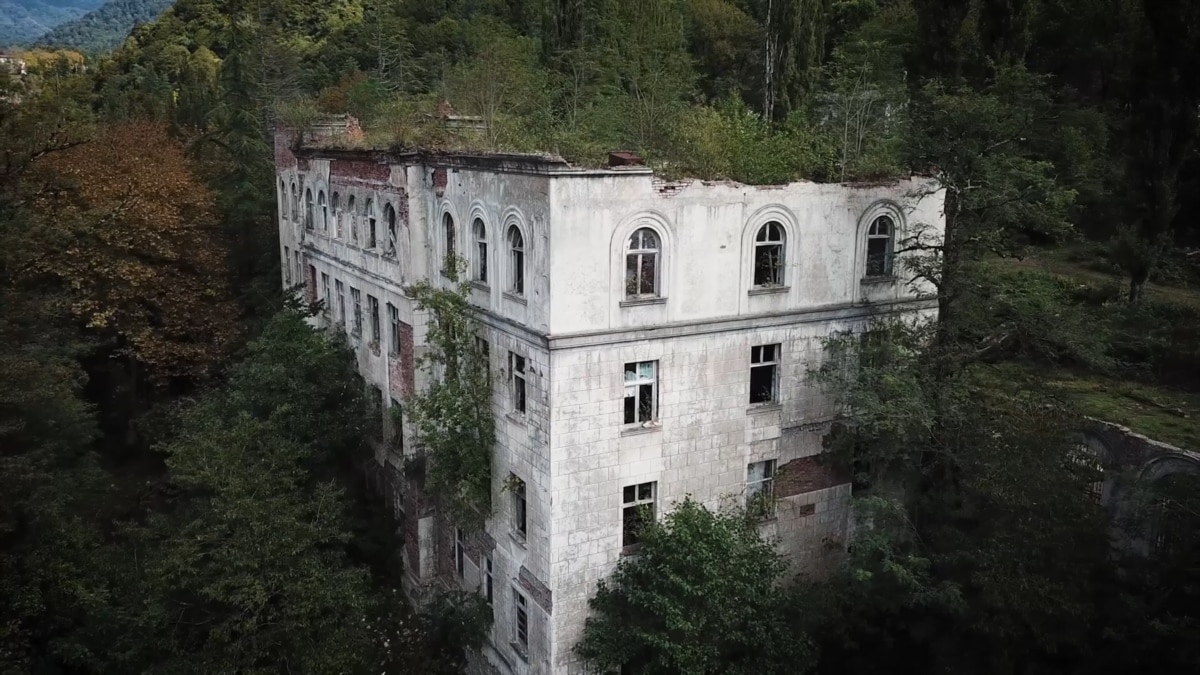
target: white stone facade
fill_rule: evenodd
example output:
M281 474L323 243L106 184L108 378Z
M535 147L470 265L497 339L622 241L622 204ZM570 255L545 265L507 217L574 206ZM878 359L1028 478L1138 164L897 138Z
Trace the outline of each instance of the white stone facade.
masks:
M820 572L845 547L850 486L847 474L816 459L833 413L830 402L806 382L806 371L821 360L821 339L835 331L859 329L872 314L930 312L929 288L905 283L901 261L880 262L918 224L940 232L942 196L917 179L865 186L796 183L768 188L709 182L664 183L643 167L581 170L554 160L526 157L368 153L293 148L281 135L276 148L284 281L330 307L329 325L341 324L337 281L345 294L345 330L353 332L352 287L362 295L362 338L352 338L363 376L398 404L422 382L412 363L421 354L425 322L402 288L419 278L449 284L441 273L450 219L456 253L469 261L473 278L480 276L480 242L486 246L486 279L473 287L491 357L497 437L493 467L493 514L484 533L464 533L460 543L399 468L416 443L405 428L403 450L382 445L379 454L406 526L405 562L413 587L455 582L484 593L489 563L495 622L486 660L504 673L579 673L571 648L580 636L590 595L632 546L625 546L624 499L651 503L658 518L687 494L713 507L745 504L748 484L757 491L765 474L774 503L762 526L801 571ZM524 360L525 411L518 411L512 371ZM368 297L378 299L380 332L375 346ZM368 198L376 220L376 248L367 247ZM886 242L875 234L879 215L893 223ZM516 478L524 483L525 520L520 522ZM312 230L305 228L307 191L313 195ZM388 207L395 211L395 238L388 236ZM346 213L353 194L357 216Z

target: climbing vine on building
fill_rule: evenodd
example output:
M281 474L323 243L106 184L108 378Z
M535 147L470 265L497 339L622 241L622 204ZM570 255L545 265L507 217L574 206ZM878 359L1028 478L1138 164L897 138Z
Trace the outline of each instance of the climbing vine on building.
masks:
M427 458L426 489L445 506L454 524L465 529L479 529L491 511L491 455L495 437L491 400L491 387L486 353L478 338L478 322L469 300L469 286L465 283L451 289L439 289L423 280L409 287L408 292L420 310L429 312L427 350L418 363L428 376L428 386L410 398L409 410L421 448Z

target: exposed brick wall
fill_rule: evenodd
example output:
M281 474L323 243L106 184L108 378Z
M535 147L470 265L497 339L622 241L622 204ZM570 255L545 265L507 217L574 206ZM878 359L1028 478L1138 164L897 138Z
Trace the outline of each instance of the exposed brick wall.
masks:
M366 161L338 160L332 160L330 164L330 182L361 183L384 183L388 181L392 170L389 165Z
M415 389L415 361L413 339L413 329L411 325L401 322L400 327L400 344L401 354L388 356L389 386L392 394L402 398L411 395Z
M448 183L448 179L447 170L444 168L435 168L433 172L433 184L435 195L440 198L443 197Z
M282 130L275 133L274 142L274 153L277 170L285 169L297 166L297 159L292 152L291 147L294 137L291 131Z
M777 497L787 497L841 485L851 482L852 474L847 468L834 465L828 458L817 455L792 460L778 468L775 483L775 492Z
M526 592L534 602L548 614L552 614L553 603L552 600L552 592L539 580L522 565L519 571L518 578L518 583Z

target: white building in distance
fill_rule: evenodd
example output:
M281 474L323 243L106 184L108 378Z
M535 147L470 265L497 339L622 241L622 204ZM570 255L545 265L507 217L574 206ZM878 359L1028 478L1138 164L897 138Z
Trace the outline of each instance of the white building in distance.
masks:
M583 670L571 649L581 636L589 598L622 558L638 548L638 509L660 516L688 494L713 508L748 503L763 510L762 527L801 572L826 568L844 549L849 526L850 475L818 458L835 411L805 375L822 357L821 339L837 331L860 330L872 315L933 312L928 291L904 280L896 243L918 225L942 232L942 195L921 178L866 185L799 183L761 188L728 182L665 182L640 165L585 170L548 157L332 150L298 144L282 133L276 140L283 283L325 304L329 328L347 331L361 371L382 407L400 406L423 381L413 365L422 352L425 321L403 289L420 278L450 288L441 263L449 250L467 260L490 360L497 439L493 456L493 514L482 533L460 532L446 525L403 464L417 444L408 428L391 428L378 453L383 484L404 524L406 577L415 594L436 584L459 584L490 599L496 620L484 656L501 673L571 673Z

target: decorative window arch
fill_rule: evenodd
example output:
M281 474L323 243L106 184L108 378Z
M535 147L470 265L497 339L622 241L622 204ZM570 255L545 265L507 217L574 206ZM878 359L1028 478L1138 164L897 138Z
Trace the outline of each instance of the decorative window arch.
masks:
M337 238L342 238L342 233L341 202L339 192L333 191L331 198L330 205L334 227L333 237Z
M894 242L896 223L891 215L884 214L876 217L872 220L866 234L866 277L887 277L893 275L894 261Z
M786 230L781 222L771 220L761 226L755 236L753 258L753 286L760 288L779 287L784 285L785 273Z
M374 200L369 197L364 204L364 216L367 224L366 239L366 248L371 249L376 248L378 244L377 237L377 221L375 209Z
M287 188L282 178L279 178L279 204L280 216L285 219L289 217L289 205Z
M314 227L314 210L313 197L311 188L305 188L305 211L304 215L305 221L305 229L311 231Z
M661 256L662 248L660 235L653 229L648 227L641 227L633 232L627 242L625 254L625 298L633 299L661 297Z
M300 199L295 180L291 184L291 201L289 207L289 212L290 216L293 220L297 220L299 218L300 204Z
M398 232L397 229L397 215L395 209L391 203L387 203L384 210L384 218L386 229L385 254L395 256L397 251Z
M321 231L327 234L329 230L328 225L328 207L324 190L319 190L317 199L319 220Z
M358 236L356 202L356 197L352 194L348 197L347 204L347 214L349 222L350 237L351 243L358 244Z
M525 292L525 256L526 252L524 236L516 223L509 225L506 238L509 250L509 291L518 296L523 296Z
M488 253L487 228L482 218L476 216L472 225L472 231L475 242L472 260L472 280L486 284L488 280Z

